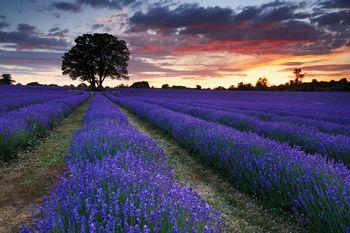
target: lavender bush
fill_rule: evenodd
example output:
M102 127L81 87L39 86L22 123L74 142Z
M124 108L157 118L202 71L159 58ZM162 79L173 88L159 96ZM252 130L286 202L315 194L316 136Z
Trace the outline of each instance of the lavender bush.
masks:
M218 232L222 231L223 220L219 212L214 210L191 188L179 185L174 180L171 168L167 166L163 150L152 139L141 134L128 123L124 114L117 109L111 102L97 93L84 118L85 123L82 129L76 133L67 156L69 176L61 178L56 188L37 210L36 219L32 228L22 227L21 232Z
M0 115L0 160L7 160L13 157L17 152L19 150L26 146L36 138L43 136L47 131L53 127L72 111L89 98L89 93L81 93L80 95L72 94L40 104L36 104L25 107L7 112Z
M280 206L291 210L301 219L309 223L317 232L346 232L350 230L350 171L342 164L330 162L320 155L311 155L299 150L259 136L253 133L246 133L169 110L156 105L152 105L126 98L114 98L109 94L110 98L162 129L171 135L184 146L199 154L216 166L227 172L235 185L244 190L266 199L273 205Z
M331 159L344 162L346 164L350 164L350 138L342 135L334 135L322 133L310 127L303 127L285 122L268 122L260 120L257 118L246 115L239 112L230 112L201 107L192 107L187 105L174 103L169 103L161 101L152 100L147 102L158 104L172 110L181 112L189 115L235 128L236 129L242 131L254 132L260 135L282 142L286 142L293 146L299 147L309 153L317 153L328 156Z

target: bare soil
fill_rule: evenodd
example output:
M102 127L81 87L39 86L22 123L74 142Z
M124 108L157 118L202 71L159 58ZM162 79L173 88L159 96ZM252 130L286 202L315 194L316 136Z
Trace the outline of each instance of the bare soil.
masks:
M125 112L133 126L143 133L152 137L158 141L162 145L166 152L169 162L174 168L175 177L179 180L180 183L192 186L208 203L218 209L223 215L225 219L225 232L254 232L258 233L265 232L308 232L304 226L299 225L291 215L278 209L273 208L234 188L233 184L226 178L219 174L220 172L211 167L197 155L189 151L184 148L172 138L164 133L161 129L153 126L149 123L123 108L120 108Z
M82 118L84 113L88 106L89 100L72 113L63 121L61 125L51 131L47 137L39 141L34 147L22 152L18 154L18 158L8 163L4 163L0 164L0 232L18 232L20 224L32 224L32 215L34 206L41 203L42 199L54 186L59 177L64 171L65 167L65 163L64 159L75 131L79 129L82 125Z

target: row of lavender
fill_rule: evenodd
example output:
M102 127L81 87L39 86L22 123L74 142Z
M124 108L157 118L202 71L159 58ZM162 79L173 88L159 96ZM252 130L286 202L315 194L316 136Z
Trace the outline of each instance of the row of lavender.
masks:
M41 137L50 129L62 120L62 119L88 99L90 93L82 92L77 93L69 93L52 100L38 104L34 104L21 108L0 114L0 160L7 160L13 158L17 152L27 146L32 144L36 138Z
M1 113L31 105L36 104L43 103L50 100L61 97L68 94L70 94L73 92L65 90L61 88L60 89L56 88L40 88L38 87L34 88L29 87L25 87L9 86L5 85L0 87L1 96L0 113Z
M126 117L115 105L100 94L96 94L84 118L84 127L76 133L67 156L67 161L69 172L69 177L62 177L53 193L44 202L39 209L33 229L22 228L22 232L150 232L220 232L222 228L222 218L218 212L213 209L189 187L181 186L174 181L172 171L166 164L166 160L163 151L154 140L136 131L128 122Z
M213 122L225 125L241 131L253 132L265 137L276 140L280 142L285 142L292 146L300 147L303 150L309 153L318 153L328 157L328 158L343 162L348 165L350 164L350 137L343 135L335 135L321 132L317 129L306 125L302 126L285 122L264 121L252 116L246 115L239 111L224 109L219 110L214 108L210 105L198 106L192 106L193 104L182 103L177 100L173 101L169 100L147 99L146 102L153 104L161 105L166 108L196 117ZM343 125L344 130L344 134L350 134L350 128ZM332 128L329 128L330 131L336 131ZM327 124L330 125L337 125L335 124Z
M291 124L302 127L306 127L310 129L333 135L339 135L350 136L350 125L335 123L327 121L305 118L298 116L293 115L293 113L285 114L280 114L274 113L269 110L250 109L237 106L234 107L227 104L221 103L209 103L201 101L191 101L179 98L175 100L171 99L162 99L162 102L169 102L174 103L183 104L194 107L202 107L216 110L221 111L231 112L237 114L243 115L247 117L251 117L256 118L262 121L271 122L282 122ZM153 98L151 99L159 101L159 98Z
M196 152L212 163L225 171L229 175L236 186L248 192L268 200L273 205L277 205L292 210L296 216L310 224L317 232L350 232L350 171L343 165L330 162L321 156L314 156L286 145L261 137L256 134L241 132L234 129L169 110L158 105L153 105L128 98L122 98L107 94L109 98L125 107L159 127L171 135L184 146Z
M350 125L350 93L339 93L327 92L323 93L317 92L266 92L224 91L210 91L168 90L150 89L152 90L143 89L139 90L135 89L119 89L125 95L153 98L168 100L188 101L190 103L197 103L222 106L233 109L246 110L253 110L257 112L281 116L298 117L306 119L316 120L330 122L345 125Z

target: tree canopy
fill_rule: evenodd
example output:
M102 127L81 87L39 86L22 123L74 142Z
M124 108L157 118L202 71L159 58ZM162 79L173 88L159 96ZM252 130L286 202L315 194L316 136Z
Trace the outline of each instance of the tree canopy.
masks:
M16 82L12 79L11 74L2 74L2 78L0 80L0 84L6 84L10 85Z
M76 38L75 40L75 44L68 52L64 54L62 62L62 72L64 75L68 75L74 80L79 79L82 81L86 81L91 85L92 89L101 88L106 78L117 79L128 79L127 62L128 62L130 53L125 41L119 39L112 35L104 33L103 34L97 33L92 34L85 34Z
M149 83L146 81L141 81L139 82L135 82L129 87L132 88L150 88Z

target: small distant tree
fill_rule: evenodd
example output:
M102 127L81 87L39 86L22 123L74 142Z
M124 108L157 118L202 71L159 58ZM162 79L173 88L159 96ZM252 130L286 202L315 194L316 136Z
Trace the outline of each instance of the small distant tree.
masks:
M301 84L306 74L307 73L302 73L302 69L300 68L296 68L293 70L294 76L295 74L295 79L294 83L297 84Z
M213 89L215 90L226 90L223 86L219 86L215 88Z
M136 82L131 85L130 88L150 88L149 83L146 81L139 81L141 82Z
M123 84L121 84L115 87L118 88L128 88L129 86L125 84L121 83Z
M229 86L228 90L235 90L236 89L235 85L230 85L232 86Z
M177 89L190 89L188 87L180 85L174 85L170 88Z
M165 89L169 88L169 84L163 84L161 88Z
M16 82L12 79L11 74L2 74L2 78L0 80L0 84L5 84L10 85Z
M81 88L87 88L88 86L88 85L84 83L82 83L78 84L78 87Z
M27 86L40 86L41 84L37 82L31 82L27 83Z
M268 87L268 81L266 77L260 77L256 83L255 87L257 91L258 90L266 90Z
M202 88L200 85L196 85L196 89L199 90L203 89Z
M128 79L127 63L130 55L126 42L112 35L104 33L105 34L96 33L94 34L85 34L76 38L75 40L75 44L68 52L64 54L62 62L62 73L65 75L69 75L74 81L78 78L82 81L87 81L94 91L96 88L103 89L103 83L107 77L114 79Z
M238 82L237 89L240 90L254 90L254 86L250 83L244 84L246 83L241 82L239 84Z

